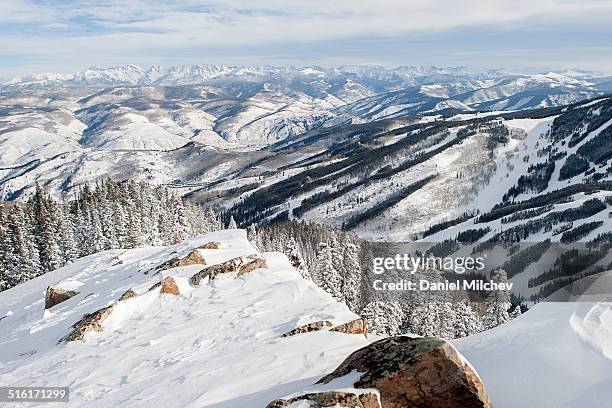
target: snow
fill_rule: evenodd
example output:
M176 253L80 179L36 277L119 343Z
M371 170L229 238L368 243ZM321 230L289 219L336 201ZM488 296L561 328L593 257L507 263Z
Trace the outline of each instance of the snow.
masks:
M454 341L455 345L478 371L496 408L562 408L609 407L612 400L612 349L612 303L581 303L541 303L516 319L498 327L473 336Z
M281 339L279 335L304 323L325 319L337 324L356 319L356 315L311 282L303 279L290 265L286 257L277 253L261 253L269 268L254 271L243 277L221 276L213 282L192 288L187 279L202 267L196 265L168 270L163 273L174 277L181 291L179 298L146 290L162 277L144 272L175 255L184 255L192 248L210 241L219 241L223 244L220 250L200 250L210 265L238 256L256 253L242 230L229 230L211 234L170 247L108 251L88 257L0 294L0 335L0 383L5 384L70 386L71 406L103 407L151 405L173 407L196 406L225 407L264 406L274 398L301 391L335 368L352 351L369 343L364 336L323 331ZM103 324L104 332L88 334L84 341L62 344L56 343L84 313L92 312L117 300L129 288L133 288L138 296L119 303ZM69 286L79 291L78 295L44 312L44 291L48 285Z

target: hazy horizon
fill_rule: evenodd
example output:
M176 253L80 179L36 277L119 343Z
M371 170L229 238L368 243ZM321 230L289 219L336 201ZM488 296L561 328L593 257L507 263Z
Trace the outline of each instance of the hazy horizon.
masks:
M379 1L375 7L363 0L330 4L319 0L304 3L278 0L266 0L256 3L245 1L192 0L160 3L146 0L104 1L6 0L0 6L0 77L4 78L44 72L68 73L82 70L89 66L105 67L132 64L144 67L158 64L165 66L203 63L217 65L292 65L297 66L382 65L388 67L404 65L468 66L478 70L501 67L514 71L540 72L549 70L582 69L612 73L612 45L608 42L612 35L612 3L603 1L545 0L536 3L524 0L492 2L482 0L459 2Z

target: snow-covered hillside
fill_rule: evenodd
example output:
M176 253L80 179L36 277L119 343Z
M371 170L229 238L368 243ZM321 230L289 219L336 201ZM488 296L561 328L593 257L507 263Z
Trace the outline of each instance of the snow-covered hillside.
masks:
M282 334L302 324L326 319L341 325L358 317L310 281L302 279L283 254L275 253L256 254L268 265L242 276L231 273L193 287L187 280L204 266L194 265L169 269L157 274L151 270L174 256L183 256L207 242L221 242L220 249L203 249L198 251L210 266L238 256L247 256L258 252L248 243L244 230L229 230L207 235L175 246L109 251L83 258L70 265L32 280L0 294L0 382L4 385L29 384L70 387L71 406L141 406L154 404L169 407L205 406L226 407L263 407L273 399L298 391L330 372L352 351L367 344L365 336L325 331L281 339ZM57 344L72 330L71 326L84 315L116 302L130 288L138 295L118 303L103 325L103 332L87 334L83 341ZM45 311L45 291L48 285L78 292L76 296ZM173 276L181 294L177 296L147 290L164 276Z
M349 354L378 338L372 335L346 334L325 330L284 338L280 335L303 324L326 319L337 325L358 317L293 269L285 256L278 253L259 253L247 240L243 230L224 230L171 246L108 251L83 258L70 265L36 278L0 294L0 381L5 385L70 386L70 406L106 407L151 405L171 407L263 408L273 399L313 388L313 383L336 368ZM607 407L611 377L612 304L540 304L519 318L492 330L454 342L479 373L495 406L499 408L529 408L535 406L558 408ZM194 249L213 242L218 243L196 251L210 265L254 254L265 262L266 266L239 276L235 272L222 274L211 281L206 278L196 286L188 279L203 268L202 264L174 267L155 273L168 259L186 256ZM82 341L61 342L81 316L114 304L112 311L101 324L101 331L87 333ZM45 310L45 291L49 285L78 293L74 296ZM169 275L173 278L180 294L161 293L153 285ZM129 288L135 293L118 301Z
M454 341L455 345L477 369L496 408L530 408L534 407L561 408L610 407L612 400L612 315L612 303L543 303L537 305L527 313L508 323L477 335Z

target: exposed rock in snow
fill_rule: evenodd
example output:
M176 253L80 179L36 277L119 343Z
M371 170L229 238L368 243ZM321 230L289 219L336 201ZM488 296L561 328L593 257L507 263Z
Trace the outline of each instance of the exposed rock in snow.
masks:
M159 293L165 294L180 295L180 290L175 281L173 277L169 276L166 276L159 282L153 285L149 290L150 291L157 290L155 289L159 288Z
M380 408L381 406L378 397L375 393L367 393L359 394L350 392L338 391L327 391L318 393L309 393L286 399L279 399L268 404L267 408L294 408L298 407L319 408L333 407L344 408Z
M334 327L329 331L351 334L362 334L367 335L368 331L367 322L367 318L361 318L354 320L338 326Z
M283 334L281 337L288 337L296 335L320 330L323 328L332 326L332 323L326 320L321 320L323 321L318 321L309 323L304 325L302 325Z
M49 309L56 305L65 301L69 299L78 294L79 293L71 290L67 290L57 287L53 287L49 286L47 289L45 299L45 309Z
M203 279L207 277L211 280L215 279L218 275L227 273L240 271L242 267L244 267L253 261L257 259L256 255L252 254L248 256L239 256L219 264L213 265L202 270L193 275L190 279L190 283L193 285L199 285Z
M257 258L243 265L239 268L238 276L241 276L246 274L256 269L265 268L267 268L267 264L265 260L266 259Z
M129 289L123 293L119 299L119 301L123 301L134 297L138 295L137 294L133 289Z
M86 315L80 320L73 325L74 330L61 340L67 342L82 340L86 334L93 331L96 332L100 332L103 330L102 323L107 319L114 309L117 303L114 303L109 306L105 307L94 312Z
M354 384L355 388L374 388L379 391L382 408L403 408L410 406L445 408L493 408L489 398L478 376L451 344L443 340L434 338L413 338L405 336L396 336L377 341L353 353L332 373L321 379L319 383L327 383L356 371L362 374Z
M221 247L221 243L213 241L214 242L208 242L203 245L197 249L220 249Z
M202 256L197 249L190 251L186 256L182 257L175 257L165 262L156 268L156 271L159 272L174 268L198 264L201 265L207 265L206 260Z

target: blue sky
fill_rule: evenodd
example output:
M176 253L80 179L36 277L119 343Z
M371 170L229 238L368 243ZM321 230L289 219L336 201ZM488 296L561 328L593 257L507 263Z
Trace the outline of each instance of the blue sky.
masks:
M502 67L524 71L541 71L551 69L582 68L612 73L612 1L608 0L496 0L414 1L410 0L294 1L272 0L184 0L179 2L140 0L0 0L0 78L39 72L73 72L93 65L102 67L132 63L140 66L190 64L263 65L310 65L335 66L344 64L421 65L466 65L478 68Z

